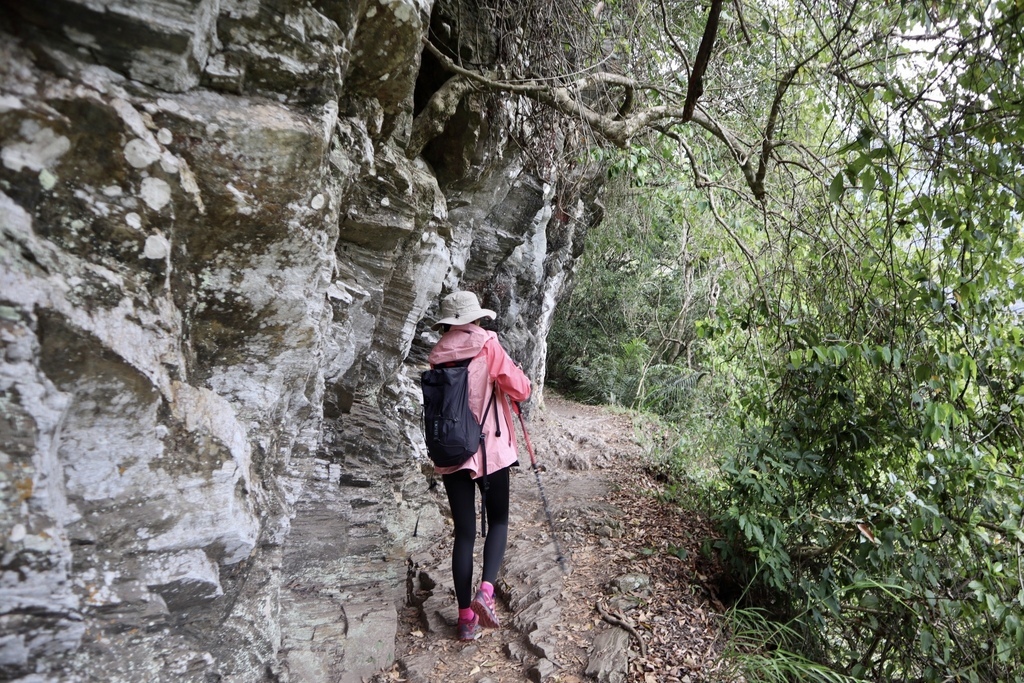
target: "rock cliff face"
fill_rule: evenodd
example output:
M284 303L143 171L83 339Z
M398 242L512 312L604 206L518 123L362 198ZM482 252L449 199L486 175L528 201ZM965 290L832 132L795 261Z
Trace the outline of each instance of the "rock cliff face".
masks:
M476 3L419 0L7 0L0 7L0 303L0 678L125 681L357 681L392 660L395 613L403 601L406 556L444 529L423 477L417 371L434 337L428 328L440 293L471 288L500 315L494 327L539 387L543 382L545 338L586 226L599 219L588 178L563 162L562 130L540 125L524 104L470 93L437 137L412 159L405 154L412 123L447 77L422 49L427 33L477 64L496 60L493 18Z

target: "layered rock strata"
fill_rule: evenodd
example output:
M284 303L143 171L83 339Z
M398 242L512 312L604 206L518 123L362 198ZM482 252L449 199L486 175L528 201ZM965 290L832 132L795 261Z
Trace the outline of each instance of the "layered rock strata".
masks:
M410 160L405 147L416 116L447 76L420 54L429 29L485 62L495 58L489 18L476 4L411 0L7 0L0 9L0 364L0 677L34 680L176 681L357 680L392 660L395 606L404 598L405 557L444 529L423 477L416 370L433 338L427 325L439 293L470 287L499 314L497 328L515 357L543 384L544 340L587 224L600 218L591 199L566 188L590 186L562 164L538 165L512 138L529 112L511 100L471 93L435 139ZM559 159L561 137L548 136L547 159Z

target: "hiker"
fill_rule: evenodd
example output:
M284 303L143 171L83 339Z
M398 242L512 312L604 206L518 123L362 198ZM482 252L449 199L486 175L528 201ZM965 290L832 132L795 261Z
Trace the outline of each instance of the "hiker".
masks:
M431 328L435 330L443 329L444 333L429 355L431 367L472 358L468 366L468 395L470 411L483 428L482 447L461 465L434 468L441 476L451 509L455 530L452 558L452 572L458 605L458 640L473 641L481 635L481 626L496 628L500 625L495 609L494 586L506 549L508 531L510 467L518 465L516 442L508 400L519 402L528 398L531 390L530 381L499 343L496 333L482 329L479 323L485 318L494 319L496 312L481 308L475 293L459 290L442 299L440 309L441 317ZM472 598L473 556L476 534L475 491L479 487L481 491L485 518L488 525L484 542L482 579L479 589ZM496 388L497 394L494 404L491 397Z

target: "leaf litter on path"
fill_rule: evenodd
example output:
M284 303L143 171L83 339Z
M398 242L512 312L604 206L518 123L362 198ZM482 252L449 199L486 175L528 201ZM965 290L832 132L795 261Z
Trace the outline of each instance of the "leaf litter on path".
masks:
M701 554L701 541L713 534L708 520L681 511L658 496L663 486L648 468L630 416L605 408L578 404L549 394L544 409L534 409L527 427L539 461L544 465L542 480L562 547L571 560L569 576L557 575L561 584L555 596L559 617L550 630L553 641L540 647L516 624L529 605L512 614L508 608L509 595L524 599L517 577L499 577L497 612L503 626L468 644L455 641L455 598L450 586L450 535L439 539L417 571L430 572L433 597L425 605L435 606L444 619L433 618L434 629L428 628L423 605L410 604L400 610L394 669L379 674L379 681L513 683L531 680L573 683L595 680L585 675L596 635L614 627L598 613L598 599L622 618L645 643L647 655L640 658L637 640L630 636L627 683L694 683L713 680L720 669L720 604L710 591L705 577L716 571ZM550 544L550 532L525 451L523 466L513 477L508 553ZM435 488L438 505L446 512L443 489ZM541 653L550 654L551 664L538 666ZM476 572L478 577L482 542L477 544ZM537 565L538 575L551 568Z

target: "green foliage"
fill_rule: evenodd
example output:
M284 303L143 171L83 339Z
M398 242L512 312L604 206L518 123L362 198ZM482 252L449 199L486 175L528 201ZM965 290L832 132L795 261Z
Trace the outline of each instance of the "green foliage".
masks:
M745 681L749 683L788 683L792 681L807 681L817 683L850 683L856 679L838 673L796 652L802 641L797 630L792 624L782 624L772 619L762 609L733 607L726 612L725 619L730 637L723 658L726 663L726 670L721 679L729 681Z
M695 353L696 321L706 315L721 284L721 262L710 247L691 238L695 221L700 219L695 202L677 187L653 188L644 185L639 178L653 176L651 151L640 146L611 163L607 219L590 233L573 292L550 336L549 377L554 384L574 396L587 401L614 404L676 417L687 413L707 372L702 366L703 359Z
M1024 292L1017 264L1024 255L1007 206L1003 220L991 220L999 199L985 191L988 226L979 229L980 215L965 216L962 201L977 205L983 198L957 182L908 203L866 234L859 263L831 263L835 244L825 232L794 248L802 257L790 260L789 286L799 285L800 300L778 298L786 311L780 324L755 308L753 326L762 347L771 348L761 389L743 400L748 445L722 465L734 499L724 519L723 553L741 573L752 575L772 594L787 596L788 609L808 609L812 650L855 675L884 680L906 676L939 681L952 673L966 680L1019 680L1024 594L1020 584L1024 483L1021 435L1024 428L1024 328L1014 306ZM934 236L914 218L922 204L942 227ZM880 582L897 586L899 591L879 591Z
M752 595L783 618L799 621L803 653L855 677L873 680L1024 680L1024 589L1021 582L1024 526L1024 348L1020 301L1024 299L1020 204L1022 196L1021 80L1000 66L1008 54L1020 60L1019 6L995 3L980 8L940 5L931 20L937 68L898 69L881 61L876 67L887 78L870 99L854 91L840 109L852 113L862 127L850 142L837 146L831 181L795 207L791 225L815 225L815 229L781 233L771 255L758 262L766 276L753 302L737 301L706 327L710 335L725 335L740 328L760 353L751 363L760 384L741 401L746 444L722 464L732 494L718 547L737 574L755 582ZM915 20L901 16L903 30L913 30ZM953 27L974 26L983 39Z
M706 137L687 127L668 131L684 153L666 153L662 140L635 146L612 164L607 223L592 234L567 313L552 335L552 376L564 386L592 399L655 410L682 425L677 442L662 446L662 465L677 475L673 496L699 506L683 489L719 492L721 535L716 546L738 580L751 583L744 600L765 609L732 620L735 673L750 680L818 680L1024 681L1024 304L1024 165L1023 5L1018 1L940 2L922 3L741 3L745 19L726 17L702 99ZM692 26L680 5L674 5L666 21ZM691 475L695 469L720 475L719 485ZM682 183L679 161L693 183Z
M650 347L643 339L632 339L622 345L618 354L603 353L568 367L562 377L574 383L573 390L576 396L589 402L623 406L664 415L676 415L686 411L701 379L708 373L670 364L651 364L652 354Z

